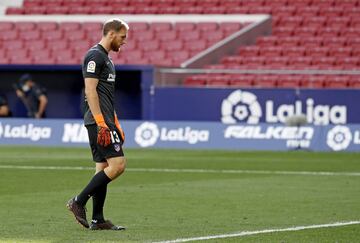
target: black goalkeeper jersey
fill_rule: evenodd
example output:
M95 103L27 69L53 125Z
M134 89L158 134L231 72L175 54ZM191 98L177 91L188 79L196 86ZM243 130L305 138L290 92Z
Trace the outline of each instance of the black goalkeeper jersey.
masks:
M114 106L115 84L115 80L116 74L114 65L108 55L108 52L99 44L97 44L88 51L84 59L82 67L83 78L95 78L99 80L97 87L97 91L99 98L100 108L106 122L109 127L114 127ZM84 120L84 124L87 125L94 124L95 121L91 112L85 95Z

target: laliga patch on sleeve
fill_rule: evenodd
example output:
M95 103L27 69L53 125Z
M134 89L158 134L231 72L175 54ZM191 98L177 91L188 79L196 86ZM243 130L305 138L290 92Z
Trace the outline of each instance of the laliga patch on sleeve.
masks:
M87 68L87 72L94 73L95 73L96 65L97 64L93 61L89 61L91 62L88 62Z

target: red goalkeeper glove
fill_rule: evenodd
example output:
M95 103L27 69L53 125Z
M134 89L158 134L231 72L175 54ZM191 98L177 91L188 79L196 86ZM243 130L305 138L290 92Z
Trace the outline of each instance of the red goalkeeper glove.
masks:
M126 142L125 141L125 136L124 131L123 131L121 126L119 122L116 113L115 115L115 124L120 133L121 139L122 139L122 143Z
M99 115L94 115L94 118L96 122L97 126L97 133L98 131L97 138L97 143L102 146L105 147L107 147L111 142L111 138L110 131L104 120L104 118L102 114L97 114Z

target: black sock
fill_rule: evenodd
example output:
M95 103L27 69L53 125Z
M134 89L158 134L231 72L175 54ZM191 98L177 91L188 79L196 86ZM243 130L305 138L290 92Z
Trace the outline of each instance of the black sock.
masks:
M105 185L103 186L98 188L98 190L94 193L93 198L93 210L92 219L98 221L96 222L101 223L105 222L103 213L103 209L105 201L107 190L107 185Z
M75 199L79 204L84 206L87 202L90 197L96 192L98 188L108 184L111 180L105 173L104 171L100 171L95 175L94 176L89 183L83 190Z

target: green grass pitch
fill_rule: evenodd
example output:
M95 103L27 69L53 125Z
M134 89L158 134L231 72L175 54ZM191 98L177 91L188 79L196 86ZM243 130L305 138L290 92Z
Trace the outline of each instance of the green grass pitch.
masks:
M290 152L191 151L187 150L146 150L124 149L128 160L128 169L123 176L109 185L104 215L115 223L126 226L128 230L119 232L99 231L91 231L81 228L66 209L65 203L85 186L93 174L90 151L86 148L50 148L1 146L0 154L0 242L149 242L217 235L230 234L239 232L353 221L360 221L360 153L322 153L294 151ZM238 237L208 240L208 242L360 242L360 224L330 228L310 229L293 232L279 232ZM333 172L327 175L304 173L300 172ZM91 199L88 204L88 220L91 215Z

